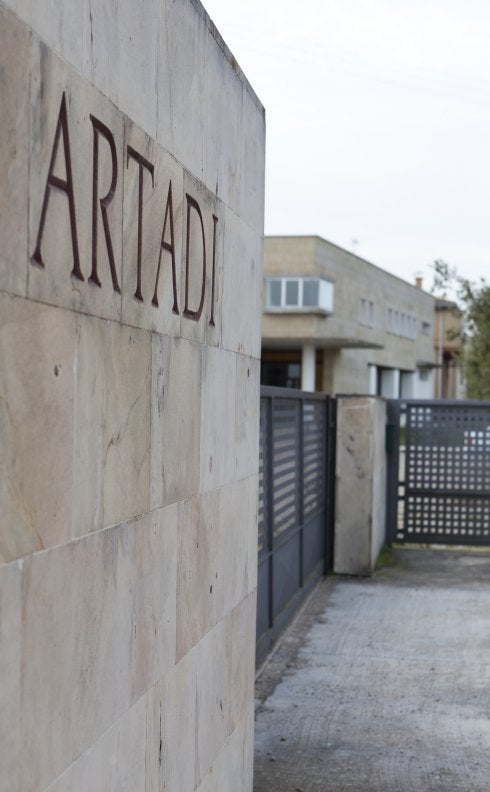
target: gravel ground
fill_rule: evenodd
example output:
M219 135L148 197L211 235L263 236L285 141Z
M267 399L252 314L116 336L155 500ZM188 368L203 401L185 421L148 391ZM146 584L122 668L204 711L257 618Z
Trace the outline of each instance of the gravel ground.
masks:
M331 577L320 584L257 677L255 792L443 792L490 792L490 553L406 548L392 551L383 567L370 579Z

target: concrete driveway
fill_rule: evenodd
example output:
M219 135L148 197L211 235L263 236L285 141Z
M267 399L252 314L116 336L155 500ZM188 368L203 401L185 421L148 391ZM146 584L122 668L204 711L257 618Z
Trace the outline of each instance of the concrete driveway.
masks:
M432 792L490 792L490 554L483 552L407 549L393 551L382 568L371 579L328 578L318 588L259 675L257 685L255 792Z

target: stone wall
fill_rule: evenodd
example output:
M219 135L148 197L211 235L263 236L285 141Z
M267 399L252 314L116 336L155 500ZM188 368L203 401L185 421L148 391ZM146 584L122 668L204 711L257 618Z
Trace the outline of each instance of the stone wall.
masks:
M386 497L386 452L385 447L386 403L383 399L375 397L338 397L337 406L336 497L334 556L334 571L341 574L368 575L373 571L380 551L385 541Z
M122 792L251 790L255 629L260 327L263 217L264 115L260 104L198 0L49 1L8 0L0 7L0 792Z

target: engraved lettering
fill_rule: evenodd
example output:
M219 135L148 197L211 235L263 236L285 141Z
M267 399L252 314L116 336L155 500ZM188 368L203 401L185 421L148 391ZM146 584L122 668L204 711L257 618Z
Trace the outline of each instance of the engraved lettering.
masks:
M218 221L217 215L212 214L213 222L213 245L212 268L212 273L211 296L211 315L209 323L210 326L215 326L214 315L215 289L215 275L216 253L216 229Z
M176 271L175 248L174 229L173 214L172 189L172 182L170 181L169 186L165 211L157 272L154 293L152 300L152 305L158 308L158 286L162 256L164 250L171 254L172 268L173 296L173 302L172 313L179 314L177 295L177 284ZM167 221L169 221L169 226L170 242L165 241L165 236Z
M217 306L219 299L219 267L217 262L219 241L218 216L211 212L204 215L196 198L186 192L186 231L185 244L180 245L180 236L176 240L173 195L174 184L169 180L151 305L158 310L161 269L166 265L165 256L170 255L172 282L172 313L196 321L209 321L210 326L215 327ZM109 208L115 196L118 185L118 157L124 157L123 151L117 151L114 133L101 121L90 113L93 141L91 215L92 225L91 271L87 281L101 288L99 252L104 246L99 234L99 211L101 215L108 263L114 292L121 293L111 234L121 233L124 229L113 228L113 223L123 220ZM50 201L52 191L64 193L68 204L73 260L71 276L85 282L80 266L80 257L68 117L69 103L63 91L50 156L34 252L31 257L31 263L44 270L47 264L43 258L42 247L50 247L44 237L48 213L51 206L49 230L54 228L56 210L63 212L59 208L58 197ZM127 178L131 159L138 167L136 265L135 277L130 289L136 301L143 304L150 296L148 279L153 273L153 262L148 272L148 262L144 261L145 210L144 197L155 201L155 165L128 144L125 149L126 167L122 166L122 178ZM210 282L209 313L206 301L206 277ZM212 243L207 251L206 232L209 236L212 218ZM80 291L84 311L91 308L85 302L84 293ZM90 213L90 196L83 209ZM165 304L170 307L170 299L165 295ZM151 176L151 191L149 186L147 173ZM129 221L135 224L136 218L132 216ZM181 282L181 276L185 276L185 285ZM168 287L161 285L162 292ZM90 134L90 125L85 131Z
M186 267L185 290L185 306L183 315L195 321L200 319L203 307L205 294L206 262L205 235L202 214L199 205L195 199L186 193L187 205L186 253L185 266ZM196 311L189 308L189 289L190 267L190 251L191 208L195 211L199 219L201 227L203 252L202 274L201 293L200 302Z
M66 102L65 92L63 92L53 145L44 195L36 246L31 260L40 267L45 267L41 251L41 246L51 190L53 188L65 193L68 200L73 257L73 268L71 274L79 280L84 280L80 267L73 182ZM62 136L66 175L66 180L54 175L54 170L60 138Z
M127 166L128 168L130 158L134 159L138 164L139 176L138 191L138 225L137 248L137 277L136 290L134 294L134 298L143 303L143 297L141 288L142 252L143 216L143 169L145 169L151 174L152 182L152 187L154 187L154 166L133 148L127 145Z
M91 114L90 118L93 126L94 137L93 142L93 161L92 228L92 270L89 281L101 287L97 266L97 231L98 221L97 202L99 201L102 215L104 231L110 268L114 291L120 294L120 290L115 266L113 249L107 214L107 209L113 199L117 183L117 158L114 138L109 128ZM103 136L109 144L112 161L112 172L111 183L108 193L102 198L98 199L99 141L99 135Z

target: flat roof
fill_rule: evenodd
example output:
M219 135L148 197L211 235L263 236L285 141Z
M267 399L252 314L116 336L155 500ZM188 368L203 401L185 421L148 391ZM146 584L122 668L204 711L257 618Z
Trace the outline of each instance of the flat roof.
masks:
M330 246L355 259L398 281L403 284L412 288L418 292L426 295L434 300L438 300L434 295L394 274L346 249L316 234L300 234L296 235L266 235L263 240L267 241L268 239L299 240L303 239L316 240L322 243Z

